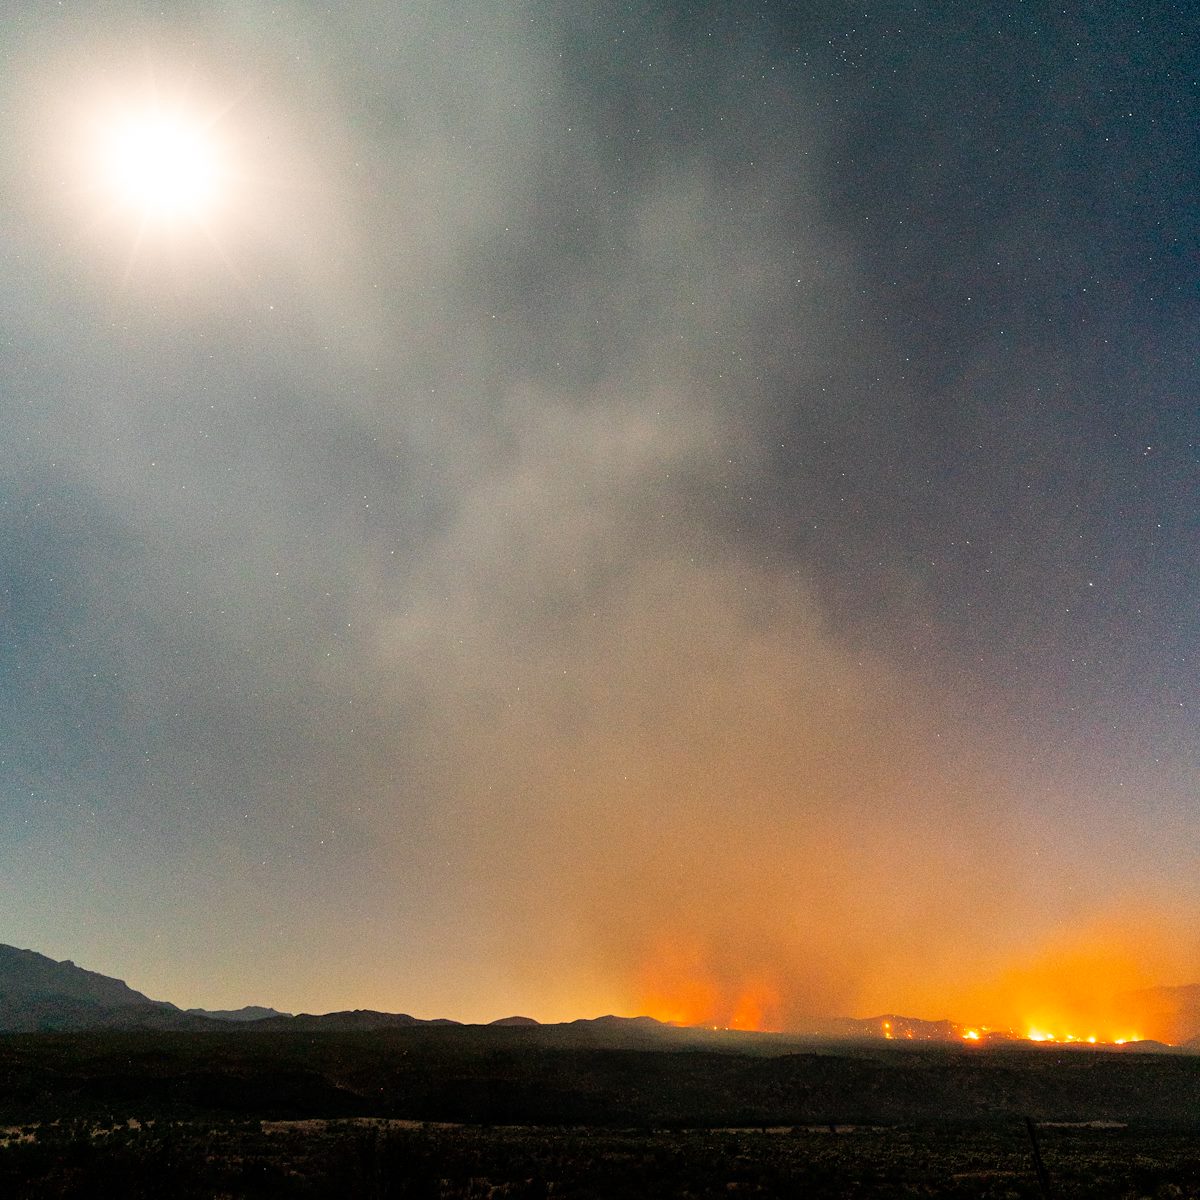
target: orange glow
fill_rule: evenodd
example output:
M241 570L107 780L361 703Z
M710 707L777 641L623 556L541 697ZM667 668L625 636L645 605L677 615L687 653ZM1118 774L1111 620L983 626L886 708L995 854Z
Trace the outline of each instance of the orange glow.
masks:
M1110 925L1046 945L1041 952L993 976L989 982L940 994L933 990L900 1009L884 1010L903 1014L879 1019L872 1032L886 1040L954 1039L969 1045L994 1044L997 1040L1019 1039L1052 1045L1113 1046L1150 1039L1173 1045L1194 1034L1195 1018L1174 989L1152 986L1171 971L1170 958L1159 953L1151 930L1131 924L1124 934ZM783 981L798 992L805 985L805 975L780 969L761 946L744 956L737 942L662 940L648 948L626 1007L672 1024L723 1029L803 1032L845 1013L834 1010L809 1016Z
M680 979L676 985L668 988L652 988L646 991L638 1007L639 1011L666 1023L686 1026L711 1025L715 1028L722 1027L724 1022L719 1019L720 1005L716 988L707 979Z
M1152 924L1130 921L1124 926L1113 921L1050 943L1039 953L1002 971L990 982L947 998L946 1007L961 1019L985 1019L989 1026L971 1025L970 1030L1005 1030L1036 1043L1108 1045L1151 1039L1173 1044L1188 1034L1186 1016L1172 1009L1170 996L1153 986L1173 972L1167 939L1157 936Z
M1132 1011L1120 1012L1120 1006L1131 1011L1139 1006L1131 1001L1124 1005L1107 1008L1096 1007L1075 1012L1048 1004L1041 1005L1042 1018L1034 1022L1019 1023L1014 1027L1017 1033L1031 1041L1065 1044L1077 1043L1094 1044L1123 1044L1144 1039L1144 1035L1135 1023L1137 1014ZM1169 1041L1167 1037L1161 1033L1156 1040ZM1056 1019L1045 1019L1051 1015Z
M1144 1040L1138 1032L1131 1032L1127 1036L1107 1037L1093 1033L1082 1035L1061 1031L1051 1032L1039 1029L1029 1029L1025 1036L1029 1041L1061 1044L1122 1045L1132 1042Z
M636 1005L637 1011L671 1024L751 1031L779 1030L780 990L762 975L733 978L713 968L699 946L659 948L652 962L643 967Z
M772 987L763 983L753 983L739 996L728 1024L729 1028L743 1030L761 1030L767 1028L770 1023L767 1015L776 1010L779 1002L778 992Z

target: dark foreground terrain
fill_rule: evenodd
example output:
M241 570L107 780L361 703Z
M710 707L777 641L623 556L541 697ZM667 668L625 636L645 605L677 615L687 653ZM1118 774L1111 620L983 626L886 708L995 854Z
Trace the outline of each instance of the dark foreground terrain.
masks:
M36 1140L0 1150L0 1195L19 1197L225 1198L230 1197L411 1197L465 1200L486 1197L658 1198L689 1197L948 1197L1029 1198L1042 1197L1024 1127L855 1129L784 1128L659 1131L539 1127L407 1126L367 1118L325 1122L162 1122L142 1129L66 1126L38 1130ZM1087 1128L1041 1128L1037 1134L1053 1197L1168 1198L1200 1196L1200 1150L1194 1140L1170 1134Z
M809 1044L730 1038L699 1046L540 1031L469 1027L366 1034L126 1034L13 1035L0 1042L0 1197L535 1197L874 1196L1200 1198L1200 1058L1039 1048ZM1026 1118L1034 1123L1047 1178L1038 1180Z

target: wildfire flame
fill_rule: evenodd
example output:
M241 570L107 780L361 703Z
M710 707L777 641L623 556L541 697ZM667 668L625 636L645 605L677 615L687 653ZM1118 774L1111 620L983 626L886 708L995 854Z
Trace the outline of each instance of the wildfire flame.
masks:
M652 990L645 993L638 1010L667 1024L747 1031L779 1030L773 1015L779 1003L778 991L764 982L750 982L730 994L704 980L685 981L678 989L670 991Z
M1107 1037L1091 1033L1086 1035L1058 1032L1050 1032L1041 1029L1031 1028L1024 1034L1028 1041L1067 1044L1122 1045L1132 1042L1144 1040L1138 1032L1131 1032L1124 1036Z
M638 1011L670 1024L750 1031L778 1031L783 1027L780 1017L781 990L769 979L756 973L733 977L713 969L700 949L672 947L661 950L643 970L637 1005Z
M904 1009L884 1010L918 1016L952 1014L956 1022L908 1022L897 1016L880 1020L873 1030L886 1041L952 1037L966 1044L983 1045L1007 1038L1052 1045L1117 1046L1150 1039L1171 1045L1194 1035L1195 1018L1172 993L1184 990L1150 986L1168 970L1147 951L1152 938L1123 939L1112 930L1101 928L1068 942L1053 944L986 982L947 994L935 989L910 996ZM771 969L771 956L760 953L742 965L733 953L718 953L715 946L699 941L690 944L660 943L642 968L635 1002L638 1011L677 1025L757 1031L802 1030L807 1007L778 982L783 976Z
M967 1016L977 1014L990 1022L990 1027L973 1024L959 1031L963 1040L983 1041L988 1033L1046 1044L1112 1046L1150 1039L1170 1044L1190 1037L1190 1019L1164 989L1153 986L1166 974L1189 971L1188 965L1176 965L1171 958L1171 938L1156 936L1153 928L1129 921L1123 926L1115 921L1065 935L993 977L991 981L957 993L944 1001L947 1008Z

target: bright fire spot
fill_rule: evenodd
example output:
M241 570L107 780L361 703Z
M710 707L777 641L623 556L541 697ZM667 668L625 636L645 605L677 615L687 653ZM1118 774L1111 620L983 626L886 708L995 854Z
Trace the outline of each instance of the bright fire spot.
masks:
M219 152L201 121L182 112L152 107L115 116L101 129L97 151L101 181L116 203L155 223L198 219L211 209L218 198L222 174Z
M1175 1044L1191 1036L1188 1014L1175 989L1159 987L1156 981L1169 972L1181 975L1190 968L1173 963L1169 940L1156 934L1153 927L1104 925L1055 940L1000 973L940 1002L939 1006L964 1023L963 1028L984 1030L983 1022L1009 1036L1040 1043L1103 1046L1148 1039Z
M1068 1032L1050 1032L1043 1029L1030 1028L1025 1035L1029 1041L1062 1044L1077 1043L1081 1042L1092 1045L1124 1045L1130 1042L1142 1040L1141 1035L1135 1032L1120 1037L1103 1036L1092 1033L1083 1036Z
M975 1029L967 1029L962 1035L964 1040L975 1041L980 1040L980 1031Z

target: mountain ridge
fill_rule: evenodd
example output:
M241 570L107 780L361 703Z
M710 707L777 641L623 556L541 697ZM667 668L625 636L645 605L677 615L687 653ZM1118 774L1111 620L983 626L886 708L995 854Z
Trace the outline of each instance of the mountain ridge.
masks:
M379 1031L417 1027L463 1027L466 1023L446 1018L423 1019L406 1014L363 1009L293 1014L255 1004L232 1010L182 1009L167 1001L153 1000L121 980L76 966L72 960L56 961L37 952L0 943L0 1032L34 1032L104 1030L238 1030L266 1032ZM927 1042L953 1042L963 1039L965 1027L949 1020L930 1021L891 1013L869 1018L834 1018L804 1030L772 1036ZM1199 984L1145 989L1129 995L1146 1010L1157 1014L1158 1027L1170 1030L1167 1042L1142 1041L1129 1048L1179 1047L1195 1053L1200 1047L1200 988ZM615 1033L644 1040L680 1029L698 1035L713 1031L670 1025L648 1016L621 1017L612 1014L544 1025L532 1018L515 1016L489 1022L490 1027L531 1027L573 1029L592 1037ZM988 1034L986 1040L1013 1040L1017 1035L1001 1032Z
M195 1007L185 1010L189 1014L230 1023L241 1023L276 1017L287 1017L293 1015L273 1008L257 1005L247 1005L237 1009L227 1010L210 1010Z
M186 1030L204 1027L205 1019L184 1013L170 1002L153 1000L118 979L78 967L71 959L59 962L31 950L0 944L0 1030L7 1032L31 1032L129 1028L136 1029Z

